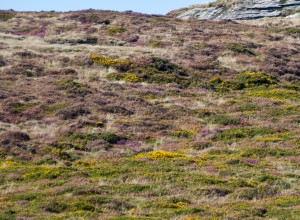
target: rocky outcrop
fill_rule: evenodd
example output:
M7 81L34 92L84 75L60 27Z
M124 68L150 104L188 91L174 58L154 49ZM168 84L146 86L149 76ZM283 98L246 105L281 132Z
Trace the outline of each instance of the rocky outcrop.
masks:
M287 10L292 10L300 7L300 0L245 0L229 8L223 7L204 7L194 8L183 13L176 17L184 20L193 19L198 19L221 20L240 20L255 19L267 17L277 17L285 15L283 12Z

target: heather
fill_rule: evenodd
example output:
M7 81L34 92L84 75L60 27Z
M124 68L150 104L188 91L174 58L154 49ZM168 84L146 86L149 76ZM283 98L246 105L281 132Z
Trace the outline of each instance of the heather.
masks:
M268 26L249 22L221 21L183 21L167 16L145 15L136 13L87 10L67 13L45 12L15 13L1 12L0 31L0 219L216 219L299 219L299 187L300 107L299 24L269 22Z

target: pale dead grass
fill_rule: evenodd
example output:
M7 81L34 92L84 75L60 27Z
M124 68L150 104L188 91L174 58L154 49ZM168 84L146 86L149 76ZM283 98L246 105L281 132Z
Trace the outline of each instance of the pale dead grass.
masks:
M241 20L237 21L237 22L250 25L261 26L272 26L289 27L298 26L300 23L300 18L296 18L280 17L275 17L273 18L265 18L250 20Z
M19 126L23 132L30 134L31 137L36 139L43 138L55 138L59 130L59 126L58 125L54 123L46 124L41 124L41 122L34 120L30 121L28 121L25 123L20 124Z
M244 69L245 67L242 65L238 64L238 62L237 58L230 54L226 54L228 55L225 55L218 57L218 61L220 62L222 66L232 69L240 71Z
M78 81L81 83L88 83L95 82L101 80L105 80L106 76L112 73L116 72L116 70L112 68L98 68L100 67L94 68L86 68L80 67L82 68L77 68L78 72Z

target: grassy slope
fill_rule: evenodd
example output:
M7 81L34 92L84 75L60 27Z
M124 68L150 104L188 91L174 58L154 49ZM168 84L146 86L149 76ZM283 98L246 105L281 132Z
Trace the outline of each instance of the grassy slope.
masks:
M172 18L110 12L88 11L77 13L33 13L1 14L0 19L0 132L0 219L14 219L18 217L26 219L232 219L299 219L299 149L300 145L299 134L300 89L299 84L299 26L257 26L225 21L220 22L204 21L180 21ZM93 63L92 54L106 56L106 64ZM119 66L127 62L132 64L126 71ZM159 57L169 61L154 60L150 57Z

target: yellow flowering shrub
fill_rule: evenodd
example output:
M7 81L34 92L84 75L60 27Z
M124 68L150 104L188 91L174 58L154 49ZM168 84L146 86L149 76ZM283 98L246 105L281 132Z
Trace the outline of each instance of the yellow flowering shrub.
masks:
M185 157L185 155L180 153L170 152L163 151L161 150L157 150L157 151L145 153L138 154L136 157L137 158L147 158L155 160L167 159L176 158Z
M263 89L257 90L251 90L247 92L247 96L254 97L261 97L268 98L280 101L287 100L298 100L300 99L299 92L295 90L291 89L277 88L270 89L264 88Z
M128 74L122 79L127 82L136 83L140 81L140 80L136 75L132 74Z
M234 80L224 80L219 77L214 77L210 79L210 81L211 87L218 91L226 91L231 89L234 90L241 90L247 88L251 88L261 86L269 87L268 86L277 84L278 83L278 79L277 78L265 73L260 72L244 71L239 73L232 79Z
M94 55L91 56L93 63L103 66L107 68L111 67L123 72L125 72L129 70L131 66L131 62L127 60L123 59L111 59L105 56L101 55L99 56L94 54Z
M200 220L200 218L196 217L188 217L184 220Z
M260 72L244 71L246 72L242 72L235 76L235 80L238 82L243 84L245 88L249 88L258 86L262 85L266 85L266 86L275 84L279 81L276 78L264 73Z
M67 169L61 167L45 166L39 166L35 167L30 167L25 174L21 175L24 180L43 179L43 178L48 179L54 179L66 173L67 171Z

